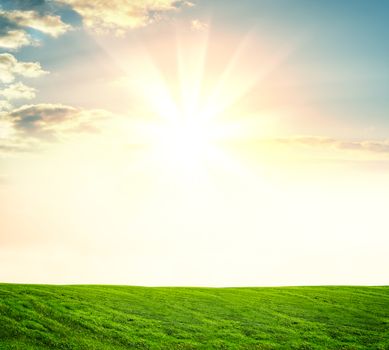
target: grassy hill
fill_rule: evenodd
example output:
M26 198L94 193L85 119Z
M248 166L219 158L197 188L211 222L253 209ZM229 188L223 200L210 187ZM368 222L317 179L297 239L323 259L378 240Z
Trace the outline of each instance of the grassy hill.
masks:
M71 286L27 285L0 284L0 349L157 349L389 349L389 287L294 287L272 288L155 288L89 285Z

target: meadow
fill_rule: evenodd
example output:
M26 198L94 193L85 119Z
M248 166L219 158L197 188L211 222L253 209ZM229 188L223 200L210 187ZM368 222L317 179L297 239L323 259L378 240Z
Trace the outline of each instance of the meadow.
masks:
M224 288L137 287L96 285L38 285L0 284L0 349L224 349L389 349L389 287L342 287L338 286L318 287Z

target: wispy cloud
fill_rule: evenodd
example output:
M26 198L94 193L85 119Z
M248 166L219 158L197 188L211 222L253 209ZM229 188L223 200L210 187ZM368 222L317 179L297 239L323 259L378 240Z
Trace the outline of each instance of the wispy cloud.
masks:
M0 83L2 83L0 90L0 107L0 111L13 109L10 102L14 100L27 99L31 99L35 98L36 92L35 88L28 86L21 82L14 82L17 77L35 78L48 73L48 72L42 69L40 63L36 62L28 62L18 61L11 53L0 54Z
M102 125L107 118L112 118L112 113L102 110L90 110L59 104L30 104L13 110L0 112L0 158L5 158L22 153L39 152L43 151L55 143L65 142L71 138L83 134L96 134L104 131Z
M10 140L15 148L20 140L23 144L26 140L31 139L44 142L52 142L59 141L69 134L99 132L99 123L111 115L109 112L101 110L88 110L60 104L33 104L31 105L25 105L21 107L2 114L0 119L9 129L5 136L3 136L3 144L9 145Z
M208 24L197 19L195 19L191 21L191 29L195 31L204 31L208 29Z
M3 48L13 50L17 49L23 46L31 45L35 45L37 42L32 39L30 35L27 34L24 30L20 29L13 29L15 30L3 31L0 30L0 47Z
M59 16L50 14L36 12L31 10L27 11L14 10L8 11L0 10L0 47L7 49L14 50L27 45L36 45L37 41L25 30L31 28L53 37L57 37L62 34L71 29L71 26L63 22Z
M270 142L281 145L294 146L302 146L317 149L327 150L329 149L341 151L354 151L380 153L385 154L389 154L389 140L343 140L332 138L323 137L317 136L295 136L297 137L282 138L278 138L270 140Z
M12 84L0 90L0 96L4 98L9 101L10 100L29 99L33 99L35 96L36 89L28 86L20 82L19 82Z
M43 70L39 62L22 62L17 60L11 53L5 53L0 55L0 82L5 83L12 83L15 79L16 76L30 77L32 78L41 76L49 72Z
M2 15L9 20L14 23L21 27L25 27L32 28L41 32L49 35L55 37L57 37L62 34L69 30L72 27L61 20L60 16L56 15L46 14L43 15L35 11L22 11L14 10L16 11L3 12Z
M111 31L117 34L123 34L126 30L136 28L143 27L159 18L166 13L176 11L183 7L189 7L194 5L190 2L181 0L136 0L132 1L124 0L117 0L92 2L88 0L58 0L61 2L69 5L78 13L83 17L84 25L97 31Z
M12 106L9 102L9 101L4 100L0 100L0 112L4 111L9 110L13 107Z

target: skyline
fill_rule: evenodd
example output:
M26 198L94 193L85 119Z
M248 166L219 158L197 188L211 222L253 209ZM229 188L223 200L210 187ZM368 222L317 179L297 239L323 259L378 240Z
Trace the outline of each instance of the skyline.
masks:
M388 20L389 4L360 1L293 1L172 1L100 1L91 6L84 0L56 0L1 1L0 13L0 280L6 282L57 283L107 283L141 285L188 285L237 286L343 284L387 284L389 229L385 209L389 191L389 65Z

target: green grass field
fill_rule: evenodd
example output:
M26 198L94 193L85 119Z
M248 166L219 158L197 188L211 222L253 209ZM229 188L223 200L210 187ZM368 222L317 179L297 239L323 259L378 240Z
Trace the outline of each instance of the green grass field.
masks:
M269 288L156 288L88 285L68 286L0 284L0 349L208 349L389 349L389 287L293 287Z

